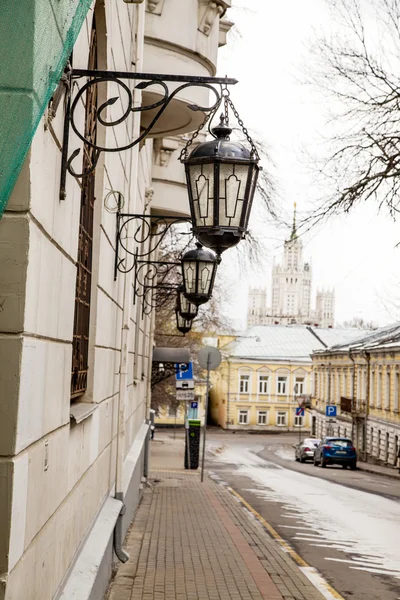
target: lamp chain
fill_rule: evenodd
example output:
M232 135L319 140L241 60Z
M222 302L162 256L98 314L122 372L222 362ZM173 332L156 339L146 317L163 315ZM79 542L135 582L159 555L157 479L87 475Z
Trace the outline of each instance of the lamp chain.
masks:
M215 108L211 111L206 113L205 117L198 127L197 129L187 141L185 145L182 149L178 159L182 162L188 158L188 148L192 145L193 141L197 138L200 132L206 125L210 119L214 116L220 105L221 98Z
M256 147L247 129L244 125L244 124L230 98L228 96L227 100L235 117L245 136L251 147L251 154L257 158L260 161L260 157Z

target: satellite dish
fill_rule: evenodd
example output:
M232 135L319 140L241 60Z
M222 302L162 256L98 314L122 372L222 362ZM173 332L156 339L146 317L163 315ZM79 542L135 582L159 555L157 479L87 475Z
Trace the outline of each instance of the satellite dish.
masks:
M220 365L221 361L221 354L217 348L210 346L205 346L199 351L197 356L199 365L204 369L210 370L214 370Z

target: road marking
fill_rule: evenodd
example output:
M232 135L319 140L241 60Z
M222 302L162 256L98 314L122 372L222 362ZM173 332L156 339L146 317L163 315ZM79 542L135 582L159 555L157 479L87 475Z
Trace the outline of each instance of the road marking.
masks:
M226 487L231 493L264 527L279 544L284 551L289 554L300 568L300 569L309 580L320 592L326 600L345 600L322 576L315 568L310 566L279 534L241 495L230 487Z

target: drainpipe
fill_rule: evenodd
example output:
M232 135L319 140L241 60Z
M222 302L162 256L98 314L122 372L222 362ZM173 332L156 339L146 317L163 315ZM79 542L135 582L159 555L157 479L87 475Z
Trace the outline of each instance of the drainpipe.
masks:
M352 349L353 348L349 347L348 355L353 364L353 372L352 393L352 439L354 439L354 425L353 408L355 397L355 385L356 381L355 372L355 361L352 355Z
M366 384L365 410L365 419L363 425L363 449L364 459L366 462L367 456L367 446L366 442L367 434L366 436L367 426L367 420L369 411L370 397L370 353L366 351L362 352L362 356L366 362L367 369L366 376L367 379Z
M228 431L229 427L230 409L230 386L231 368L231 364L228 356L227 364L228 362L228 381L227 400L227 413L226 428Z
M131 321L132 291L132 282L130 277L125 273L124 282L121 341L121 353L118 408L117 433L116 464L115 498L122 501L122 508L117 521L114 532L114 551L120 561L124 563L129 559L129 554L122 548L123 540L122 522L126 509L124 501L123 477L125 435L125 410L127 394L129 346L129 330ZM136 71L141 72L143 63L145 5L141 4L137 9L136 34L135 38L136 44L135 61ZM139 149L137 144L132 150L131 155L128 208L127 212L135 213L137 198L137 184ZM134 111L132 133L134 138L140 136L140 113ZM135 88L133 94L133 101L134 107L141 106L141 91Z

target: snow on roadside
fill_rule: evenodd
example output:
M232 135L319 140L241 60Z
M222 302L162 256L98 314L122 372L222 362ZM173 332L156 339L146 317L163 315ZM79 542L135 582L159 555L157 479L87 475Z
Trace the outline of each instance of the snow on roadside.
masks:
M312 546L320 548L326 560L339 560L348 564L350 568L368 571L372 573L386 574L400 579L400 503L380 496L342 486L330 481L313 477L278 466L259 457L248 449L224 445L215 457L218 462L233 464L238 467L238 474L247 476L258 486L251 491L267 501L282 504L282 527L292 529L295 534L295 539L305 541ZM337 559L331 556L330 549L342 551L345 555L343 559Z

